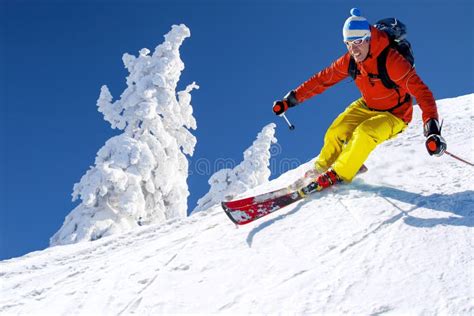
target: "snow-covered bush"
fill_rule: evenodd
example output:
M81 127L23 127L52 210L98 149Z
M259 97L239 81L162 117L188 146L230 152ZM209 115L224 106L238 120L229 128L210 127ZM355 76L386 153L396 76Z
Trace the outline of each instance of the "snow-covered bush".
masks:
M107 86L103 86L97 103L98 109L113 128L124 130L121 135L111 138L98 153L94 165L74 187L73 200L80 199L81 203L67 217L62 227L50 240L50 245L67 244L96 239L119 232L125 232L144 224L158 223L171 218L186 216L189 192L186 181L188 174L188 162L185 155L193 155L196 139L189 130L197 128L191 104L191 91L199 87L193 82L182 91L176 92L177 86L184 64L180 57L179 49L185 38L190 37L190 30L184 25L174 25L162 44L158 45L151 56L149 49L143 48L137 57L127 54L123 54L123 61L129 72L127 79L127 87L119 100L112 102L113 98Z
M210 186L210 191L199 200L197 206L192 213L205 210L217 204L226 199L229 199L233 197L268 181L271 174L269 167L271 158L270 149L271 145L278 140L274 137L276 124L272 123L264 127L261 132L257 135L257 139L253 142L252 146L245 150L244 155L244 160L233 169L226 168L218 171L211 176L208 182Z

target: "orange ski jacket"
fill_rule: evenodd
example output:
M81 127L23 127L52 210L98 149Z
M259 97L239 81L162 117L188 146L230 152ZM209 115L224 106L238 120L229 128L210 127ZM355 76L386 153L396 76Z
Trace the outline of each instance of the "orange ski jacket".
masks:
M360 74L356 77L355 82L362 95L363 100L370 109L378 111L387 111L399 104L399 95L395 89L389 89L385 87L380 79L368 76L371 74L378 74L377 57L389 44L389 39L386 33L371 26L371 39L368 57L363 61L356 64ZM425 123L432 118L438 119L437 107L432 93L417 74L415 69L397 50L392 48L388 53L386 67L389 76L399 87L399 92L402 99L408 94L415 97L422 111L423 122ZM350 55L348 51L328 67L315 75L295 89L295 96L298 102L302 102L320 93L349 76L349 69ZM408 123L412 120L413 104L411 99L391 111L391 113Z

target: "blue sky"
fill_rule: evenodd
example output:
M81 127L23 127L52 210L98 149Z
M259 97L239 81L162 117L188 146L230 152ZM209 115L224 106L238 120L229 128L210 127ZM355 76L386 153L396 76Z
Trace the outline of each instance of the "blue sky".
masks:
M191 30L191 37L182 45L181 56L186 66L180 81L181 88L195 80L201 88L193 93L193 108L199 127L194 133L198 140L194 156L190 158L191 174L188 180L191 193L188 203L192 210L198 199L208 191L207 181L210 175L197 172L197 162L207 160L211 166L220 159L230 159L239 164L244 150L251 144L264 125L276 121L279 150L271 162L275 177L287 168L281 164L286 159L304 162L319 154L324 133L331 122L350 102L359 96L354 84L347 80L289 112L288 116L297 127L291 133L282 119L274 116L271 111L271 103L346 52L342 40L342 26L352 7L357 6L371 23L383 17L397 17L409 27L409 37L414 49L418 73L432 90L437 99L473 93L473 74L474 8L471 1L171 1L0 1L0 127L0 259L10 258L47 247L49 238L60 228L65 216L78 204L71 202L72 187L93 163L97 152L111 136L117 134L97 111L96 104L101 85L107 84L114 96L119 96L125 87L126 72L121 59L123 52L135 54L143 47L154 49L173 24L185 23Z

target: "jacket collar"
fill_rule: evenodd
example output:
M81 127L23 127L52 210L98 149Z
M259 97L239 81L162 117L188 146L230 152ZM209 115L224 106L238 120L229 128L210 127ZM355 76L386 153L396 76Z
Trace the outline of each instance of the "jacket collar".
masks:
M379 30L372 26L370 27L371 31L371 35L370 46L368 57L361 63L363 63L371 59L376 59L380 54L389 44L389 40L388 35L384 32Z

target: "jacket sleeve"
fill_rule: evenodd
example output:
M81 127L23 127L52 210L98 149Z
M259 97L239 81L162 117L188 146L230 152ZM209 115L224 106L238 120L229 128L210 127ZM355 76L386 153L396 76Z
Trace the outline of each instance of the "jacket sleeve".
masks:
M334 62L328 67L313 76L294 90L298 101L300 103L316 95L321 93L333 85L339 82L348 76L348 70L350 55L347 53Z
M431 91L425 83L421 79L416 72L415 67L413 66L401 55L395 50L391 50L387 59L387 71L391 79L400 87L405 90L411 95L415 97L422 111L422 118L425 124L430 118L438 119L438 114L435 100Z

